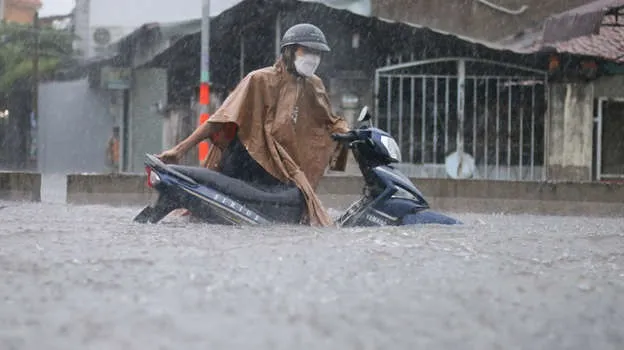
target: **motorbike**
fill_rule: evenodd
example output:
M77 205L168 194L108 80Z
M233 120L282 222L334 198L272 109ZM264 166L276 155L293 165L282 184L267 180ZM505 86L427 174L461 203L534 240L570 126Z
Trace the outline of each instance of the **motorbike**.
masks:
M306 207L304 197L295 185L276 188L261 188L208 169L200 167L166 164L152 154L146 154L145 166L147 177L147 185L158 192L155 202L147 206L133 219L137 223L157 223L175 209L185 208L195 217L212 224L233 225L299 224ZM401 162L400 148L390 134L380 129L364 124L373 117L364 106L358 118L359 127L343 134L332 134L335 141L348 145L361 172L365 183L361 198L352 204L335 222L338 227L400 226L422 224L434 224L451 225L462 224L459 220L430 210L429 204L419 189L392 164Z

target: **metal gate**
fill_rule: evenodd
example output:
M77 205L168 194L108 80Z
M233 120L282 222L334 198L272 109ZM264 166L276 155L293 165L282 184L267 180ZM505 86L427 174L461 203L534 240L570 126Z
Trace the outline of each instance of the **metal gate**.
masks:
M472 178L520 180L544 180L544 117L546 109L546 73L539 70L487 60L460 58L442 58L391 64L376 70L375 85L375 124L393 135L402 149L403 164L399 166L411 176L424 177L446 177L445 158L451 152L462 151L474 157L476 167Z

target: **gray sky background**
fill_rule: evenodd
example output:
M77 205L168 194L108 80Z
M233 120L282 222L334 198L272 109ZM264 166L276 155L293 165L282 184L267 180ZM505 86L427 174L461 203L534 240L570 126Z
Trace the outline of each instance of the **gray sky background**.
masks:
M40 14L42 16L58 15L67 14L73 9L76 0L42 0L43 5ZM231 6L241 0L212 0L211 5L211 13L216 11L220 11Z
M74 4L74 0L42 0L43 5L41 9L40 15L43 16L55 15L66 14L70 12L73 8Z

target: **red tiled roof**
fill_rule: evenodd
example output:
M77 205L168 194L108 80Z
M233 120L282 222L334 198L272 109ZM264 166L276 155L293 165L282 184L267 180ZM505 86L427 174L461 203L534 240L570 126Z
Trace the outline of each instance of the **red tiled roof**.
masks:
M618 20L623 27L601 26L599 34L581 37L558 43L547 45L550 47L554 47L557 51L598 57L616 61L624 62L624 19ZM615 24L615 19L611 16L606 16L602 23Z

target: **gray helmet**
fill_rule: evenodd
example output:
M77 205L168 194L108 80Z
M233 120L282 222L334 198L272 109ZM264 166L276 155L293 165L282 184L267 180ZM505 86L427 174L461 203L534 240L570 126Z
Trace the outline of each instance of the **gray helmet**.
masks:
M317 27L311 24L305 23L298 24L291 27L285 32L281 41L280 50L287 46L297 44L314 50L326 52L330 51L329 47L323 32Z

